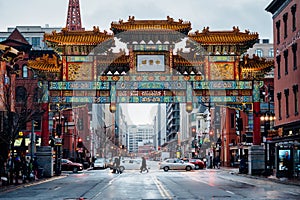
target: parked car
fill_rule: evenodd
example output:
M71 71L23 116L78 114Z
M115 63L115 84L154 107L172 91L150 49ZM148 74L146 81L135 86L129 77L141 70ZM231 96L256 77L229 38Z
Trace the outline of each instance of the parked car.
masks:
M198 159L183 159L185 163L186 162L193 163L195 165L195 169L197 170L200 169L204 169L205 165L205 164L202 160Z
M106 167L105 158L96 158L96 159L92 164L93 169L105 169Z
M160 169L162 169L167 172L169 170L184 170L189 171L195 169L195 165L192 163L188 162L184 162L183 160L175 158L176 159L167 159L164 161L160 163Z
M80 163L73 162L67 159L62 159L61 162L61 170L64 171L73 171L75 173L79 171L82 171L83 169L83 165Z

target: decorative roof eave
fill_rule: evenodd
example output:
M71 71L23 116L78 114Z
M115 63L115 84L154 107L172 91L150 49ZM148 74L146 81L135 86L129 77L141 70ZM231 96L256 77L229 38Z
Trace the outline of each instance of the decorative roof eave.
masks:
M0 55L3 56L1 55L5 55L5 53L8 53L14 55L18 55L19 51L16 49L12 47L6 45L0 44L0 51L4 53Z
M257 76L261 77L261 75L264 75L271 71L274 67L274 61L272 60L266 60L265 58L261 58L257 56L252 57L254 58L249 58L248 55L246 57L245 55L240 63L241 71L242 74L251 73L255 76L257 75Z
M94 30L92 31L70 31L65 28L60 32L56 34L56 31L54 31L50 34L46 34L44 35L44 39L48 44L59 45L59 46L66 45L97 45L103 42L108 40L112 40L114 36L106 31L102 32L100 32L99 28L94 26Z
M129 16L129 18L127 22L123 22L123 20L119 20L118 22L112 22L111 25L111 30L116 34L120 33L121 32L135 30L147 30L156 31L169 30L180 32L186 34L191 30L191 23L189 22L184 22L180 18L177 22L172 18L168 16L167 15L167 20L135 20L135 16Z
M234 26L232 31L209 31L209 27L207 27L203 29L201 33L198 30L194 33L190 33L188 36L192 39L201 44L206 45L225 45L223 44L230 45L247 45L252 46L258 39L258 33L251 33L247 30L244 32L240 32L239 28Z
M21 52L14 48L13 47L1 44L0 45L0 61L3 61L11 64L11 66L19 60L25 59L24 58L24 52Z
M53 64L41 63L30 63L29 66L29 68L34 69L40 71L55 73L59 73L61 69Z
M49 55L43 55L43 57L39 58L38 58L35 60L29 60L28 63L28 67L36 70L50 72L55 73L59 73L61 69L61 64L56 56L54 54L52 58L49 57Z

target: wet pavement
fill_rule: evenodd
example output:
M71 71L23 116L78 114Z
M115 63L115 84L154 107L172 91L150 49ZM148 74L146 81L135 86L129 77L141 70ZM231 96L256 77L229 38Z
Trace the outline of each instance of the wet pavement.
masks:
M275 182L283 184L288 184L293 185L300 186L300 178L294 178L290 179L284 178L278 178L275 176L270 176L266 177L262 176L256 176L247 174L243 174L239 173L239 169L237 168L226 167L222 167L219 169L205 169L208 170L215 170L224 171L237 176L242 176L254 179L258 179L265 180L273 182ZM1 182L0 185L0 193L2 192L6 192L17 189L17 188L26 187L33 185L58 179L63 178L68 175L67 173L59 176L55 176L48 178L43 178L32 181L31 182L23 183L22 180L19 180L19 182L16 186L15 184L11 185L3 186Z

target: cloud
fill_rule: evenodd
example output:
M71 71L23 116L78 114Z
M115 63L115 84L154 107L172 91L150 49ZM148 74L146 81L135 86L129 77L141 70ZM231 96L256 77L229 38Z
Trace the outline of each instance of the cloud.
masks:
M261 36L271 38L272 36L272 16L264 10L270 2L270 0L256 0L250 1L242 0L211 0L207 1L201 0L164 0L160 1L154 0L129 0L125 1L115 0L104 1L96 0L80 0L82 23L86 30L91 30L93 26L99 26L100 30L109 30L111 22L116 21L120 19L127 20L130 15L138 19L164 19L168 16L172 17L176 20L181 19L185 21L190 21L192 25L193 31L200 30L204 27L209 26L211 30L231 30L233 26L239 26L241 31L248 29L252 32L258 32ZM51 26L57 26L64 27L66 22L68 0L53 0L49 1L31 0L10 0L8 1L1 1L0 6L0 29L6 30L9 25L11 27L19 25L38 25L43 26L48 23ZM11 5L14 5L14 11L10 10Z

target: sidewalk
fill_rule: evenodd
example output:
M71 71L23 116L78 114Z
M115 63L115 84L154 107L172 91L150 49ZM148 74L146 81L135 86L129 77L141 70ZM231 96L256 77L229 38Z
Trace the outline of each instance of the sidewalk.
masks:
M47 178L43 178L37 179L36 180L24 183L23 183L22 179L20 179L18 180L18 184L12 184L3 186L1 181L0 184L0 193L3 192L7 192L23 187L27 187L33 185L35 185L41 183L47 182L58 179L66 177L68 175L61 175L59 176L55 176Z
M226 171L227 171L232 174L240 176L244 176L249 178L265 180L279 183L284 184L288 184L293 185L300 186L300 178L290 178L292 179L284 178L277 178L276 176L272 175L267 177L263 176L255 175L243 174L239 173L239 169L238 168L226 167L222 167L219 169Z

